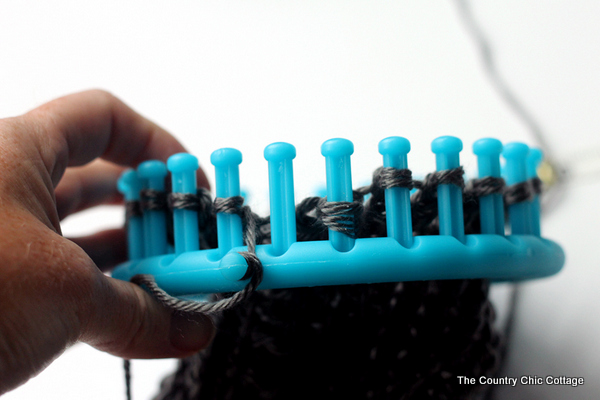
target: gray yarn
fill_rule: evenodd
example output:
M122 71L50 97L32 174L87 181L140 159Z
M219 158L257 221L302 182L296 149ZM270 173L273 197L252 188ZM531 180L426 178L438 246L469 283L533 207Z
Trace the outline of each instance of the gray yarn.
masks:
M378 180L379 186L383 189L387 189L397 187L401 187L411 189L414 187L414 182L412 179L412 172L408 169L399 169L388 167L382 167L375 171L378 176Z
M212 204L210 193L206 188L198 188L197 194L181 193L170 193L168 196L168 205L169 209L174 210L178 209L183 210L189 210L202 212L211 210Z
M320 197L307 197L300 202L296 207L296 215L297 237L297 241L316 240L326 240L327 228L318 214L318 207L320 203L324 202L324 199Z
M140 203L142 211L148 210L151 211L161 211L167 209L167 197L165 192L151 189L145 189L140 192Z
M131 392L131 384L130 386L131 378L131 363L129 359L124 359L123 362L123 366L125 375L126 389L126 399L131 400L132 397Z
M126 216L125 217L126 221L129 221L131 218L136 217L140 217L144 214L143 213L141 206L140 201L127 201L125 204L125 212Z
M232 196L234 197L222 198L218 198L220 197L215 198L213 205L213 212L216 213L239 214L239 210L242 205L244 201L243 197L239 196Z
M179 313L192 313L215 314L230 308L243 301L256 289L262 280L262 266L259 259L254 253L246 252L240 252L248 264L248 269L246 274L251 276L250 282L245 286L243 290L237 292L230 297L223 298L215 301L203 302L184 300L172 296L167 293L157 285L152 275L139 274L132 277L131 282L145 287L150 294L158 301L167 307ZM247 279L246 277L241 279Z
M464 171L462 167L458 167L453 169L438 171L428 174L423 181L413 181L414 187L418 189L427 190L436 187L440 185L451 184L455 185L464 190L465 186L463 175L464 175Z
M168 196L168 207L172 210L180 209L181 210L187 210L198 211L200 207L199 199L198 195L194 194L180 193L170 193Z
M466 187L466 191L469 191L471 195L477 197L481 197L493 194L502 194L505 189L505 182L503 178L491 177L486 177L481 179L474 179L470 180Z
M201 302L180 299L170 295L157 285L152 275L139 274L132 277L131 282L144 286L155 299L174 311L182 313L195 313L214 314L230 308L243 301L256 289L262 280L263 274L262 264L256 255L257 225L255 216L248 206L241 207L244 201L243 197L239 196L225 198L216 198L213 205L212 212L217 213L238 214L244 222L244 239L247 245L248 251L238 252L246 261L248 268L241 280L251 279L242 290L235 293L230 297L223 298L215 301ZM193 206L190 200L196 201L199 207L201 196L189 196L185 198L175 198L175 202L181 201L178 205L187 208Z
M327 227L335 231L343 233L352 238L357 238L357 221L363 211L363 203L358 201L350 202L341 201L337 202L327 202L326 198L322 198L317 204L316 210L317 212L317 218L320 218L323 224Z
M510 186L505 189L504 194L504 201L507 206L527 201L531 201L535 196L541 193L542 186L540 178L534 178L526 181L515 184Z
M536 177L529 180L531 184L531 187L535 195L540 195L542 192L543 188L543 184L540 178Z

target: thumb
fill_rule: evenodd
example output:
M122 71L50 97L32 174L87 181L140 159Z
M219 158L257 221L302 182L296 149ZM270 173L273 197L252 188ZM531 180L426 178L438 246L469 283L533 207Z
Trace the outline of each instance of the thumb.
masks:
M202 314L183 314L171 311L156 301L140 287L130 283L103 276L92 304L93 317L88 319L83 327L81 340L103 351L125 358L179 358L189 356L208 346L212 340L215 329L210 317Z

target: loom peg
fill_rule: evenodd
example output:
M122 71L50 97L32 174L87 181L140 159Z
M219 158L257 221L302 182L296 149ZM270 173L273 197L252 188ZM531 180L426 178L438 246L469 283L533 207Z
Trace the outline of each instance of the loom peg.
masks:
M334 138L323 143L321 147L321 152L326 160L327 202L352 202L353 199L350 156L354 153L354 147L352 142L346 139ZM341 232L329 228L329 239L332 246L337 250L341 252L346 252L353 248L355 239Z
M526 162L529 151L529 147L522 143L514 142L505 145L502 154L506 161L505 168L507 185L511 186L517 184L527 181L527 171ZM531 201L524 201L517 204L513 204L509 206L509 218L511 230L511 234L532 234Z
M267 146L264 151L264 156L268 163L269 178L270 210L271 238L273 248L273 252L276 256L284 254L293 243L296 242L296 223L294 190L293 169L293 160L296 156L296 150L294 146L290 144L281 142L277 142Z
M145 236L145 257L150 257L167 253L167 240L166 215L164 210L144 210L143 221ZM156 192L164 193L165 187L165 178L167 174L167 170L166 166L163 162L155 160L152 160L141 163L138 167L138 174L142 181L143 187Z
M461 188L453 184L443 184L438 186L439 235L451 235L463 243L465 242L462 195ZM459 153L463 148L462 141L456 137L448 136L443 136L432 140L431 149L436 156L436 167L437 171L441 171L448 170L460 167Z
M215 168L216 196L224 199L241 195L240 189L239 166L242 161L242 154L239 150L231 148L223 148L213 152L210 158L212 163ZM217 215L217 237L219 250L222 258L230 249L243 245L242 221L239 215L229 213L219 212Z
M172 191L176 193L196 195L197 193L196 172L199 167L198 159L194 156L187 153L179 153L170 157L167 162L167 167L172 175ZM174 231L175 253L178 255L187 252L199 250L198 214L196 210L180 209L173 210Z
M399 242L403 247L410 248L413 243L412 223L410 199L410 189L405 187L394 187L385 189L385 202L386 216L387 236L393 238ZM383 157L383 166L387 168L402 169L408 169L407 154L411 151L410 142L406 139L402 137L389 137L379 142L378 148L380 153Z
M478 177L481 179L488 177L501 178L500 157L503 146L499 140L491 138L485 138L477 141L473 144L473 153L477 156L478 168ZM481 233L504 235L504 206L502 193L498 193L480 197L480 213Z

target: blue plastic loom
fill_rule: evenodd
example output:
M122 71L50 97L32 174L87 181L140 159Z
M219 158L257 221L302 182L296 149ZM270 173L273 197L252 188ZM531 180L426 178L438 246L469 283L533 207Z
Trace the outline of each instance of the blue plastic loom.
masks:
M423 280L488 278L493 281L518 281L549 276L558 273L564 264L565 254L559 245L540 236L540 205L538 197L508 207L508 225L511 235L505 235L505 209L502 194L492 194L480 198L481 234L465 235L463 220L463 192L453 184L438 185L439 235L413 236L409 188L393 187L385 191L387 237L354 239L341 232L329 229L329 240L297 243L292 162L296 155L295 147L286 143L274 143L266 147L264 155L269 165L271 244L257 246L256 253L263 266L263 280L258 289L266 289ZM198 212L177 208L173 212L174 248L168 244L166 210L149 210L128 220L129 261L114 269L113 277L127 281L136 274L152 274L158 286L174 297L191 298L203 294L240 291L248 281L242 279L247 271L246 261L239 253L248 249L243 244L242 222L238 214L217 213L218 249L199 250ZM172 156L167 163L148 161L140 165L137 171L129 170L119 180L119 189L128 201L139 201L142 189L164 191L167 169L171 173L173 193L197 194L196 173L198 162L194 156L182 153ZM520 143L502 144L496 139L481 139L474 144L473 151L478 158L479 178L501 177L500 154L505 158L504 178L508 186L537 178L536 169L542 159L541 152ZM322 144L321 151L326 161L327 201L353 201L350 161L354 149L350 140L332 139ZM240 195L239 166L243 157L238 150L226 148L215 151L210 158L216 173L216 196L222 198ZM433 141L432 150L436 156L437 172L460 167L459 155L463 143L456 137L444 136ZM398 169L408 168L409 141L400 137L390 137L379 142L379 151L383 157L383 166Z

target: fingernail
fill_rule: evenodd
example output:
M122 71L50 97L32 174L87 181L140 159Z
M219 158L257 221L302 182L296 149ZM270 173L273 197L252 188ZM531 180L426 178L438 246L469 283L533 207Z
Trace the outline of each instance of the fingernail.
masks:
M174 313L171 318L170 337L169 337L171 345L179 350L187 352L198 351L208 346L212 340L214 333L214 326L210 317L203 315L196 316Z

